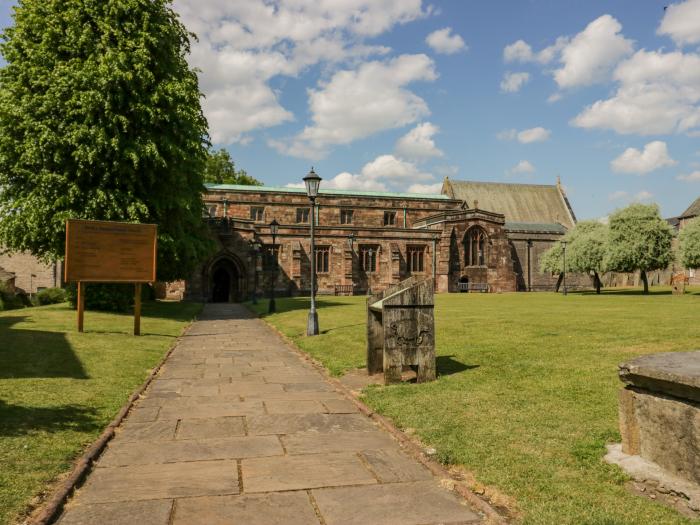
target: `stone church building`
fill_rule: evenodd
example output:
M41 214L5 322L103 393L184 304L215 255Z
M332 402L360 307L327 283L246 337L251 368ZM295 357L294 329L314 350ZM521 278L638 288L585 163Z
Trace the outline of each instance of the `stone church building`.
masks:
M276 295L305 295L310 291L310 257L316 257L318 294L365 294L370 290L378 290L416 274L432 278L438 292L481 291L498 292L554 289L558 277L539 272L540 255L576 223L575 216L559 182L555 185L514 184L456 181L445 178L441 194L418 194L321 189L316 202L316 254L310 254L310 216L309 201L303 189L282 187L219 185L208 184L204 197L209 223L219 245L218 252L200 267L183 287L170 285L169 295L179 292L187 298L208 301L238 301L270 294L273 286ZM270 229L273 219L280 224L274 244Z

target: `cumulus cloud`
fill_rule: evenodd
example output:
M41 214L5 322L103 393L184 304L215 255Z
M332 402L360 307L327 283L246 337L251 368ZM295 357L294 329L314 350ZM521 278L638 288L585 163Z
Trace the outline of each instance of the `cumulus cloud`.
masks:
M500 88L502 92L509 93L513 93L518 91L528 82L530 78L530 74L526 72L506 72L503 79L500 84Z
M700 182L700 171L695 171L685 175L678 175L676 178L677 180L687 182Z
M497 138L504 140L517 140L523 144L535 142L540 142L548 140L551 134L551 131L542 127L537 127L528 129L520 131L513 129L503 130L497 134Z
M562 48L568 43L568 37L559 37L554 44L543 49L539 52L534 52L529 44L523 40L519 40L509 45L504 48L503 57L505 62L519 62L523 63L534 62L541 64L548 64L558 55Z
M408 187L408 193L436 194L440 194L442 189L442 182L431 184L414 184Z
M578 34L566 45L562 48L560 60L562 67L554 71L554 78L561 89L594 84L607 80L612 69L622 58L632 53L633 49L633 42L623 37L620 33L622 26L616 19L609 15L603 15L589 24L583 31Z
M678 162L671 158L668 152L666 143L662 141L654 141L645 145L643 151L633 148L628 148L619 156L610 162L611 168L614 172L623 173L645 174L661 168L676 165Z
M650 191L643 190L631 195L628 191L615 191L608 195L608 199L611 201L641 202L650 200L653 198L653 194Z
M295 77L311 66L321 63L332 66L349 61L363 60L373 56L385 54L390 50L384 46L366 45L365 39L375 37L398 24L403 24L427 15L430 9L423 9L421 0L359 0L355 2L338 2L334 0L297 0L288 3L281 0L234 2L227 0L176 0L174 6L186 26L198 36L198 41L193 41L191 54L188 58L191 65L200 69L200 85L206 97L202 107L209 122L212 141L220 145L249 140L247 133L293 120L293 114L280 104L278 93L270 87L270 81L277 76Z
M327 82L320 82L318 88L309 90L309 104L313 123L290 140L277 142L277 151L286 151L289 155L306 156L304 152L315 152L320 157L330 145L346 144L384 130L396 128L412 123L429 114L428 106L424 100L407 89L406 85L418 81L431 81L437 78L433 61L425 55L403 55L387 61L373 61L361 64L357 69L337 71Z
M439 157L443 156L443 152L436 146L433 136L439 132L439 127L429 122L418 124L418 125L397 141L395 149L398 155L402 157L419 161L434 157Z
M434 31L426 37L426 42L436 53L451 54L467 50L467 46L461 36L457 34L452 34L452 28L448 27Z
M700 0L689 0L676 4L672 4L667 7L663 18L657 31L658 34L670 36L678 45L688 45L700 43Z
M618 83L618 89L611 98L597 101L583 110L572 122L575 126L587 128L611 129L621 134L636 134L645 135L679 133L685 132L691 134L700 124L700 55L691 53L651 51L641 50L615 68L614 78Z
M530 162L526 160L521 160L514 166L507 171L507 174L511 175L520 174L528 174L533 173L536 171L534 166Z

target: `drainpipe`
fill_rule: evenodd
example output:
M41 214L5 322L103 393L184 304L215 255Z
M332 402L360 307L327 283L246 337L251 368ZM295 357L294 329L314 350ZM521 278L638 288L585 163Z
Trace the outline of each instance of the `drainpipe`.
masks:
M405 208L403 208L403 227L406 228L407 228L407 209Z

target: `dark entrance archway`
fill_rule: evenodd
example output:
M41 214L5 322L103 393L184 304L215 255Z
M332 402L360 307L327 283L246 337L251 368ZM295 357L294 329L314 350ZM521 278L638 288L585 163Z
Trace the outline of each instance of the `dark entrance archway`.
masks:
M468 276L462 276L459 280L458 284L458 288L459 292L468 292L469 290L469 280Z
M241 289L242 273L235 261L226 257L216 260L209 269L209 300L212 302L233 302L241 300Z

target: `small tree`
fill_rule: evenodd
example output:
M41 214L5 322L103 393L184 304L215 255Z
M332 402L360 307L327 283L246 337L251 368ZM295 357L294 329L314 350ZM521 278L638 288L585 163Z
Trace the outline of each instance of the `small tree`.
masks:
M597 221L581 221L565 236L568 243L567 248L567 268L573 272L592 274L596 293L600 294L601 282L599 274L603 272L605 255L607 247L608 227Z
M540 259L540 272L545 273L558 274L558 279L556 285L555 290L558 291L562 281L563 275L563 248L560 242L558 240L556 243L543 253Z
M243 169L236 170L235 164L228 151L222 148L215 152L209 151L205 167L204 178L205 182L219 184L262 185L262 183L246 173Z
M681 263L684 267L689 269L694 268L700 268L700 216L690 221L681 231L679 235L679 254Z
M633 204L625 208L617 211L610 216L609 223L609 233L606 254L605 267L610 270L622 272L631 272L640 271L640 275L644 288L644 294L648 293L647 272L665 268L669 265L672 259L671 243L673 235L670 225L660 217L659 207L655 204L648 205L638 204Z

